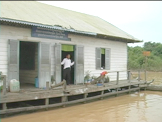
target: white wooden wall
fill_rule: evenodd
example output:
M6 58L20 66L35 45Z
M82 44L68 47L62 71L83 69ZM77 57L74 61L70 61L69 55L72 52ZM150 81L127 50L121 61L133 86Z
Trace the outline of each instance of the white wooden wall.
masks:
M70 35L70 38L72 38L72 42L79 45L84 45L84 72L89 71L87 70L91 71L91 75L98 76L99 76L102 71L109 71L107 72L116 71L126 71L127 69L127 43L115 41L113 41L102 39L95 38L82 36L74 35ZM95 49L96 47L109 48L111 49L110 55L111 53L110 60L110 70L96 70L95 60ZM119 78L122 80L127 78L127 73L125 72L120 72ZM108 76L109 76L111 80L116 80L116 73L109 73Z
M99 76L102 71L106 71L104 70L96 70L95 65L95 49L96 47L109 48L111 49L111 53L110 60L111 58L110 66L110 70L106 70L109 72L110 71L123 71L127 70L127 43L115 41L108 40L95 38L93 37L82 36L71 34L69 34L69 38L71 38L71 41L63 41L52 39L37 38L31 37L31 29L29 28L24 28L8 26L1 25L0 42L0 71L4 72L3 73L3 74L7 74L7 61L8 63L7 57L8 39L13 39L23 41L43 42L51 42L52 46L51 50L52 54L51 59L51 75L55 74L54 73L54 43L70 44L79 45L83 45L84 47L84 72L88 71L87 70L91 71L91 75L98 76ZM127 75L127 73L126 72L122 72L121 74L120 72L120 79L126 79ZM116 73L109 73L110 80L115 80L116 78Z

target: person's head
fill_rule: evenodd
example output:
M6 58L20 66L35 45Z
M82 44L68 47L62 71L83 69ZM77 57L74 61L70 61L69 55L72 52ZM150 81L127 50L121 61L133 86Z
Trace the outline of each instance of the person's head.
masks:
M70 59L70 54L68 54L67 53L66 58Z

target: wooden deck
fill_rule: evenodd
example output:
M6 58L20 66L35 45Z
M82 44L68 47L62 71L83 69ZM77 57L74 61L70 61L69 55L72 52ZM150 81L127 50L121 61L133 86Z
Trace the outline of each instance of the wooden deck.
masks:
M62 88L61 86L53 89L48 90L44 89L25 89L27 88L21 89L19 93L12 93L8 92L5 94L1 93L1 98L0 102L1 106L0 114L3 114L17 112L46 108L46 109L52 107L64 106L70 104L72 104L80 102L85 102L89 100L96 99L100 98L101 99L104 97L111 95L116 95L116 96L121 93L130 93L131 91L135 91L140 90L141 87L146 87L147 85L148 84L144 81L132 80L125 80L121 81L113 81L108 83L104 83L104 85L102 86L97 86L96 84L92 85L73 85L67 86L66 91L66 93L64 93ZM31 106L27 107L23 106L23 107L12 108L8 108L8 104L12 103L28 101L32 101L31 100L35 101L39 100L43 100L45 104L41 105ZM54 98L58 98L61 100L58 102L54 103L50 103L49 100ZM73 100L69 100L69 97L73 96L77 96L78 95L82 96L78 98ZM91 95L92 93L96 93L95 95Z

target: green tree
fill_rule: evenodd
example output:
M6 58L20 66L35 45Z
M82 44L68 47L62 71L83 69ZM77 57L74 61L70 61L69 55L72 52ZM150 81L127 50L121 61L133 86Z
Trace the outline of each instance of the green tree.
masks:
M143 69L149 70L158 71L162 71L162 45L161 43L149 42L145 42L143 47L135 46L137 47L129 47L128 45L128 69L134 70ZM150 51L151 53L151 55L147 57L146 58L143 54L143 51ZM147 63L146 61L147 59Z

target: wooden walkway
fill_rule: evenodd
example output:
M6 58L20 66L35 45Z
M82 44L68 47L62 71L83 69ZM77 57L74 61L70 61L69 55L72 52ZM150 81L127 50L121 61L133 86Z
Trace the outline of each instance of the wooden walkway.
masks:
M104 97L111 95L116 95L116 96L121 93L129 93L132 91L138 91L142 88L140 87L147 87L147 83L145 81L131 80L122 80L124 81L119 81L115 82L113 81L109 83L104 83L104 85L102 86L97 86L96 84L92 85L75 85L67 86L66 94L65 92L64 94L62 87L58 87L53 89L47 90L43 89L45 90L38 89L40 90L29 90L21 89L19 93L11 93L9 92L5 94L1 93L1 98L0 102L1 106L0 114L3 114L17 112L32 110L36 110L45 108L47 109L51 107L66 106L64 105L72 104L80 102L84 102L84 103L89 100L96 99L101 99ZM30 101L31 100L43 100L44 102L44 104L43 105L24 107L26 106L14 108L9 108L7 107L9 103L18 102ZM49 101L54 98L60 98L60 102L51 104ZM69 100L69 97L74 96L78 96L76 95L80 95L83 96L74 100ZM89 95L92 93L97 93L96 95L92 96Z

